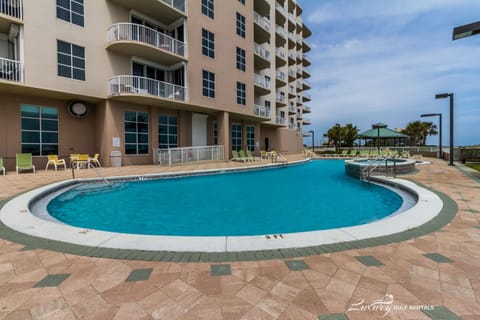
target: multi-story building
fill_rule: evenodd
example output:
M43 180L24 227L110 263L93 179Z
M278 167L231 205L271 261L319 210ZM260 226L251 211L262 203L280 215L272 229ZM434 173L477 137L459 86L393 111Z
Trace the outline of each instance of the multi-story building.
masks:
M25 0L0 0L0 153L8 167L15 167L15 153L32 153L38 165L45 164L45 154L58 154L65 157L72 153L100 153L104 163L108 165L111 151L121 151L123 164L151 164L153 149L189 146L224 145L226 159L232 149L271 149L293 153L302 150L302 126L307 123L303 115L311 110L303 104L311 99L307 93L310 61L305 54L311 48L305 40L311 33L301 20L302 10L295 0Z

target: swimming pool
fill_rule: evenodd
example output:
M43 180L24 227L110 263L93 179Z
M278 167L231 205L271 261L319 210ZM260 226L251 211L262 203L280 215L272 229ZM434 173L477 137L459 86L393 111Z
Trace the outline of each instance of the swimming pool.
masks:
M52 199L47 208L49 213L61 222L82 228L134 234L190 236L237 236L279 234L338 228L368 223L382 218L398 210L402 204L402 198L396 193L386 188L354 179L345 175L343 161L334 160L312 161L306 164L275 169L147 181L118 182L108 187L99 183L98 188L87 185L79 185Z
M62 181L41 187L19 195L5 204L0 210L0 219L3 224L16 231L15 237L19 237L19 233L38 238L48 239L47 244L55 244L55 247L62 248L64 243L81 246L86 249L71 249L75 252L104 252L107 257L111 256L109 249L140 250L135 252L153 251L162 256L170 252L199 252L232 253L265 250L276 250L272 254L282 249L318 246L340 243L355 243L360 240L386 236L403 232L421 226L437 216L442 211L443 201L433 192L425 189L410 181L376 176L371 179L389 188L393 188L404 200L399 210L378 220L360 225L330 229L278 234L268 234L237 236L190 236L133 234L98 230L89 228L81 228L62 223L51 216L47 209L49 202L71 188L81 185L87 188L103 186L98 191L105 187L101 179L83 179ZM231 173L226 176L235 176L235 172L256 170L250 173L255 177L263 171L287 170L287 168L269 169L283 167L283 164L263 164L256 166L202 170L185 172L155 173L139 176L110 177L108 181L139 181L143 183L153 179L175 178L179 176L186 176L189 180L192 176ZM322 185L322 180L315 176L302 176L301 183L297 185L294 180L283 179L279 185L290 190L302 190L306 187L302 182L310 180ZM264 191L264 204L255 210L258 217L273 199L280 199L279 195L273 193L269 189ZM315 207L321 200L317 197L306 202L300 201L291 194L287 200L299 207ZM260 185L259 179L255 179L249 185L253 191L258 192ZM238 203L245 203L248 199L240 198L235 204L228 204L228 208L236 207ZM338 166L344 165L342 160L318 160L322 161L336 161ZM364 206L362 201L353 206L357 208ZM361 183L352 178L347 178L353 183ZM214 194L218 191L218 187L210 192ZM336 175L331 170L326 173ZM142 208L136 208L140 214ZM121 183L117 188L124 188ZM176 197L170 201L178 201ZM245 185L240 186L245 190ZM299 169L305 166L299 165ZM136 252L131 255L137 256Z

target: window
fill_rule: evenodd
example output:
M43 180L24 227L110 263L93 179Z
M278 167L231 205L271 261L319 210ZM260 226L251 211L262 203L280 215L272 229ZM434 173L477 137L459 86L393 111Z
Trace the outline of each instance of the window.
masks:
M159 144L159 148L161 149L174 148L178 146L177 141L177 115L159 115L158 120Z
M246 69L246 53L244 49L237 47L236 50L236 67L238 70L245 71Z
M246 34L245 29L245 17L237 12L236 15L236 33L242 37L245 38Z
M238 82L237 83L237 104L246 105L246 86L244 83Z
M245 5L245 0L238 0L241 4Z
M203 96L209 97L211 98L215 98L215 74L211 72L204 70L203 71L202 81L203 83Z
M215 51L214 39L214 35L213 33L208 31L209 30L202 29L202 54L211 58L215 57L214 49Z
M201 9L203 14L207 16L212 19L214 19L214 0L202 0Z
M56 12L57 18L61 19L66 21L84 27L84 5L83 0L56 0Z
M213 120L213 145L218 145L218 124L217 120Z
M136 155L149 153L149 138L148 117L148 113L144 112L126 111L124 115L125 141L125 154Z
M80 80L85 80L85 49L79 46L58 40L57 41L57 52L58 72L58 76L60 76Z
M231 134L232 138L232 150L238 151L242 149L242 129L241 124L236 123L232 123L232 130Z
M255 151L255 126L253 125L247 125L246 130L247 128L247 150L252 151L252 152Z
M58 154L58 113L57 108L26 105L20 105L21 121L21 147L22 153L30 153L36 156L54 154Z

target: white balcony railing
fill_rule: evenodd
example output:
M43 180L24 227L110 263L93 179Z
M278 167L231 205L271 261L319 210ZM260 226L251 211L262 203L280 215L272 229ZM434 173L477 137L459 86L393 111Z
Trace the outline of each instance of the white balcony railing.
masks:
M286 82L286 74L284 72L277 70L276 73L276 78L284 82Z
M270 108L268 108L262 105L259 105L255 104L254 107L254 111L255 115L266 118L270 118Z
M307 106L304 105L303 108L303 110L307 112L311 112L311 107Z
M281 26L280 25L276 25L276 32L282 36L282 37L286 39L287 37L287 33L285 29Z
M296 52L292 50L289 50L288 55L289 58L293 60L296 60Z
M304 79L303 80L303 84L306 86L311 87L311 86L310 82Z
M291 68L288 70L288 75L292 77L296 77L296 73L295 69Z
M284 49L280 48L276 48L276 55L278 56L284 60L286 60L286 54Z
M265 60L269 60L270 58L270 51L269 51L263 46L256 43L254 43L254 50L255 54L265 59Z
M185 0L161 0L164 2L182 12L185 12Z
M281 4L277 1L276 0L275 7L276 9L285 16L287 15L287 13L285 9L282 4Z
M296 124L290 123L289 125L289 129L296 129Z
M2 14L16 18L20 20L23 20L23 7L22 0L0 0L0 14Z
M294 14L292 13L288 13L288 16L289 20L293 22L294 23L296 23L296 18Z
M285 103L286 102L286 98L284 94L281 94L281 92L277 92L276 97L276 101L281 103Z
M15 60L0 58L0 80L6 80L19 82L23 82L23 63L19 61Z
M307 118L303 117L302 121L303 119L303 123L311 123L311 119L309 118Z
M297 89L298 89L302 90L303 88L302 81L301 83L300 81L296 83L296 85Z
M206 161L220 161L224 160L224 145L215 145L213 146L200 146L184 147L163 149L153 148L153 163L163 165L175 165L195 162Z
M185 56L185 45L183 42L179 41L172 37L148 27L142 25L129 23L118 23L109 27L107 31L107 43L118 41L134 41L150 45L155 47L181 56Z
M266 77L262 75L256 74L254 74L254 84L258 86L262 87L266 89L270 89L271 85L269 78Z
M284 125L285 123L285 117L277 116L276 121L277 124Z
M258 24L260 26L267 31L270 32L270 22L267 18L262 16L256 12L254 12L254 22Z
M311 95L307 93L303 93L304 100L305 99L311 100Z
M130 94L139 95L146 95L158 97L171 100L181 101L185 101L186 97L186 89L185 87L144 77L128 75L122 75L118 76L115 76L110 79L108 83L109 96L116 96L125 94L132 95Z
M290 103L288 107L288 109L289 111L294 113L296 112L296 108L294 104L292 103Z
M291 42L296 42L297 40L297 38L295 34L291 32L289 32L288 35L289 40L293 41Z
M290 85L289 88L289 93L294 94L292 95L296 95L296 88L294 86Z

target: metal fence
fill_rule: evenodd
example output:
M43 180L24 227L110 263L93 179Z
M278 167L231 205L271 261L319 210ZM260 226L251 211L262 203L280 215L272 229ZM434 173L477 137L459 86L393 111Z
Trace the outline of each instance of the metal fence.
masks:
M190 163L194 162L207 161L220 161L224 160L224 145L216 145L214 146L183 147L178 148L160 149L153 149L154 164L167 165L169 166L174 165Z
M185 88L181 86L144 77L125 75L111 77L109 81L108 88L110 96L115 96L123 94L133 94L157 96L166 99L181 101L185 101Z
M0 3L0 14L8 15L9 16L22 20L23 18L23 7L22 0L1 0Z
M23 63L19 61L9 59L1 58L0 59L0 79L5 80L20 82L23 82Z

